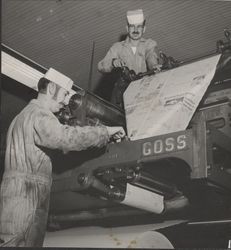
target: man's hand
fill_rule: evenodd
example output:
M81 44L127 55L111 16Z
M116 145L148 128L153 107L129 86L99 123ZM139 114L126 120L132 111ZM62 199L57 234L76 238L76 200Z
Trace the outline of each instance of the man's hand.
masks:
M113 139L118 140L123 139L121 138L125 137L125 132L123 128L119 126L111 127L106 126L110 139L112 137Z
M115 68L126 66L125 62L122 60L118 58L113 58L112 61L112 66Z
M155 73L159 73L161 71L162 65L160 64L156 64L158 65L155 65L153 69Z

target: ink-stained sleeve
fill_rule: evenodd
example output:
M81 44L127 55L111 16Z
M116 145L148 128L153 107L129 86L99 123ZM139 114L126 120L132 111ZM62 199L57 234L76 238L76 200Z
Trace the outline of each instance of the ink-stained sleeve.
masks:
M113 44L111 48L109 50L106 55L98 64L98 70L102 73L107 73L111 72L113 68L112 63L112 59L117 58L118 58L118 51L119 47L118 49L119 44L118 43L114 43L116 44Z
M155 41L151 39L147 39L146 43L145 47L146 46L145 54L146 62L148 69L149 70L153 69L158 63L158 50L156 41Z
M34 137L36 145L45 147L53 149L59 149L65 151L65 152L70 151L77 151L84 150L90 147L101 147L105 145L109 140L109 136L106 127L102 126L95 126L97 127L88 126L82 127L78 126L74 127L60 124L57 118L54 116L49 115L45 113L45 114L39 116L35 118L34 129Z

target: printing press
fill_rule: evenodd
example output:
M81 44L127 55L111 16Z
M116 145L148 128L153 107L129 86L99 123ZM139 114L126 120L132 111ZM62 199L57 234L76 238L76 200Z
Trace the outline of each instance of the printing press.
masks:
M62 211L55 208L52 204L58 204L57 198L66 192L77 193L90 196L102 201L102 205L97 206L101 209L106 207L109 215L113 215L113 207L119 207L122 215L126 211L137 214L145 212L161 215L169 214L165 209L165 203L183 196L187 198L187 204L178 211L190 211L190 217L194 215L193 211L203 216L215 216L231 214L231 194L231 52L229 35L226 42L221 41L217 44L218 50L221 55L217 64L214 76L188 124L186 129L144 138L131 140L131 136L119 142L113 141L104 148L77 153L71 152L62 157L57 155L53 156L55 172L52 189L50 223L72 220L80 217L73 216L74 206ZM126 111L109 103L90 93L81 90L71 97L69 105L57 115L62 123L72 125L119 125L128 130L126 122ZM157 203L149 204L144 202L146 195L150 198L150 202L154 199ZM178 69L192 62L177 64ZM162 74L166 71L174 70L171 63L171 68L164 70ZM66 161L71 162L70 166L65 165ZM156 75L147 75L153 79ZM83 211L91 209L85 207ZM136 210L127 210L132 207Z

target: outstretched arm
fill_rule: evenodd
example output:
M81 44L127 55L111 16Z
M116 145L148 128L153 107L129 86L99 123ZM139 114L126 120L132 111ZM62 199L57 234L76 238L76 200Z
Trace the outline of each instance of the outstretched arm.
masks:
M53 149L60 149L66 152L69 151L79 151L84 150L90 147L101 147L108 143L110 137L115 137L116 140L118 136L119 137L123 137L125 135L124 131L122 127L116 127L96 126L94 127L90 126L86 126L82 127L78 126L74 127L60 124L55 116L45 115L37 118L34 125L34 134L35 142L37 145Z

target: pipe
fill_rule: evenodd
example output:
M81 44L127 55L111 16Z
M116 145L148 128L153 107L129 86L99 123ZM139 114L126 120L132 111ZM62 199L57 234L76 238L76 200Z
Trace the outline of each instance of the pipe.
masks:
M206 221L202 221L190 222L186 224L188 225L208 225L213 224L211 225L220 224L231 224L231 219L227 219L225 220L216 220Z

